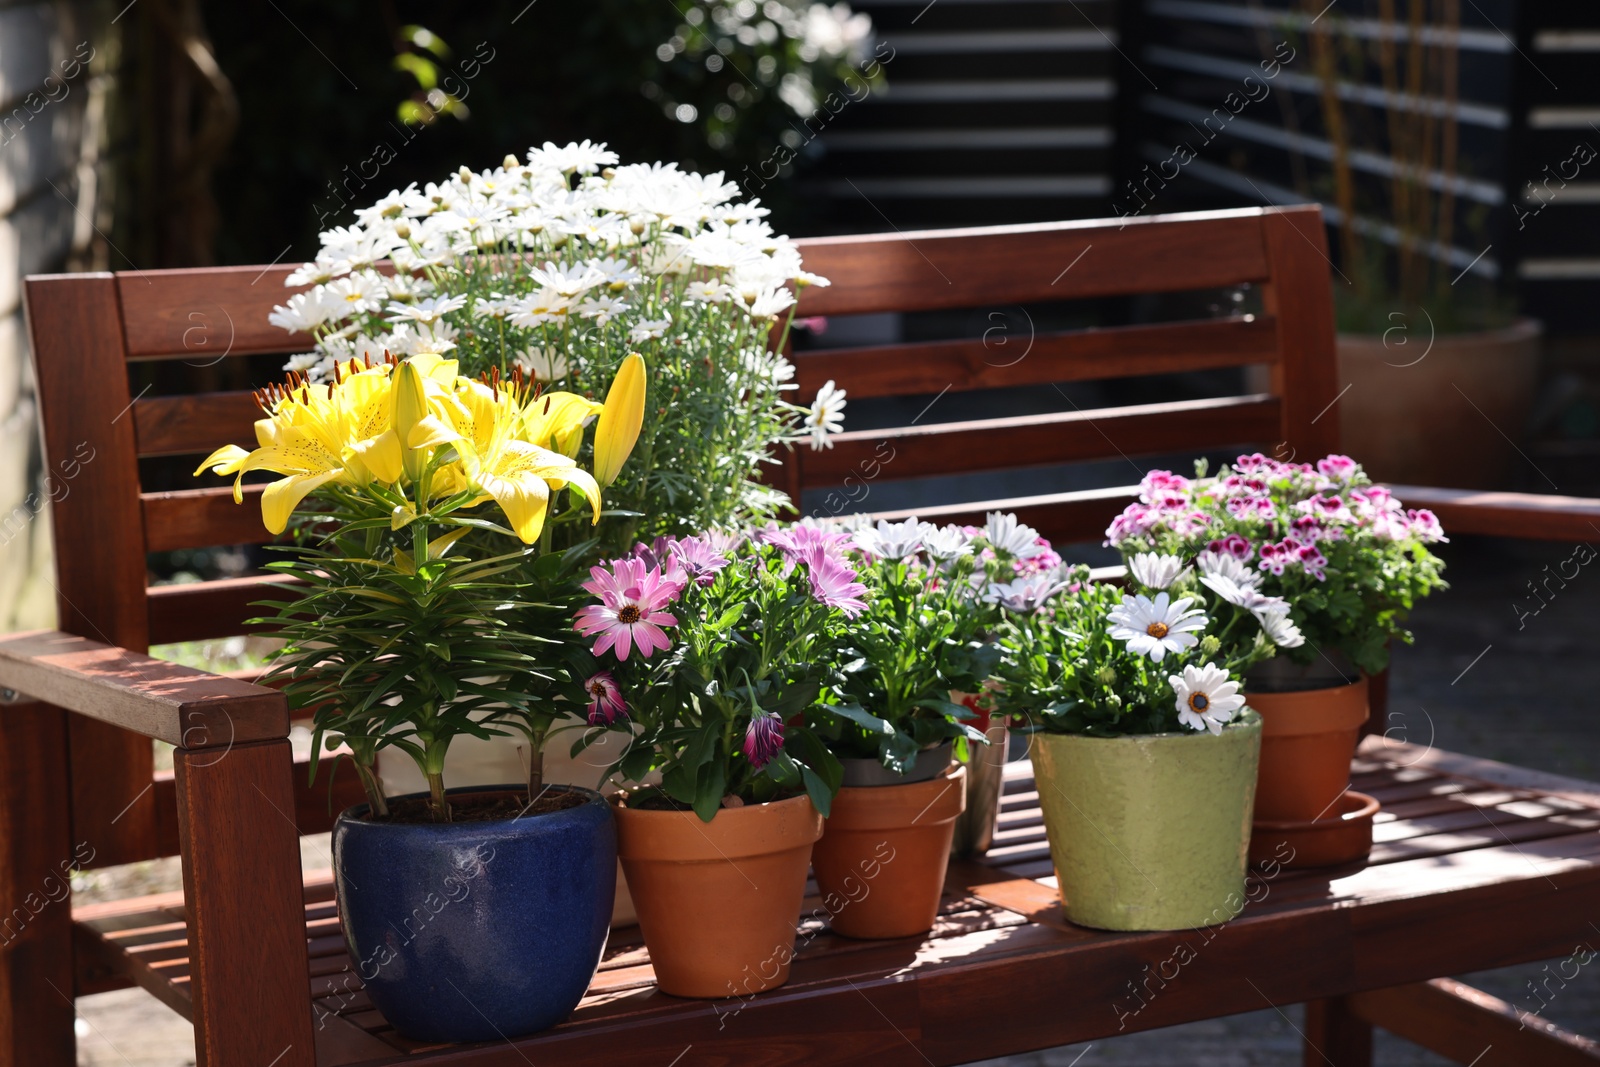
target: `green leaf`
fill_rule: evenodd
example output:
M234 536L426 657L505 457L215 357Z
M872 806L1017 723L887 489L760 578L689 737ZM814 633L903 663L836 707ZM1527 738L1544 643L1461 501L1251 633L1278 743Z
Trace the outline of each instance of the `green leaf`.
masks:
M856 704L844 705L822 704L823 709L838 717L852 721L863 727L873 734L885 738L894 735L895 729L888 721L870 714Z

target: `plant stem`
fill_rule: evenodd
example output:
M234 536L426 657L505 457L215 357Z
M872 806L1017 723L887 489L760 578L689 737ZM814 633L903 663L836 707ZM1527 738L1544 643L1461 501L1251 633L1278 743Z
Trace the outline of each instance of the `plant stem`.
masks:
M371 766L353 757L352 761L367 797L372 815L379 817L386 817L390 814L381 784Z
M445 795L444 781L442 772L434 771L427 771L426 775L430 794L430 805L433 821L438 822L451 822L451 810Z

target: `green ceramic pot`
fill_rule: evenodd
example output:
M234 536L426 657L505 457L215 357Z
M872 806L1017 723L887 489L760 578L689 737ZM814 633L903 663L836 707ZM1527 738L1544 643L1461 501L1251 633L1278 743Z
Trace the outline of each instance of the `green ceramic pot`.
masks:
M1032 735L1031 753L1048 838L1067 918L1080 925L1107 930L1144 931L1194 928L1228 921L1241 909L1261 738L1261 718L1249 709L1218 735L1190 732L1111 738L1041 733Z

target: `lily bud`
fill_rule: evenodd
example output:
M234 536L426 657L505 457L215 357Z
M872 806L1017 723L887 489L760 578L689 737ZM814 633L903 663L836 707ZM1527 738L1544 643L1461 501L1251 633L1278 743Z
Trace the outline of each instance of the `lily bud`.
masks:
M412 432L428 414L427 398L421 374L410 360L404 360L396 368L392 388L392 403L391 424L402 450L404 474L414 481L419 477L427 458L410 444Z
M632 352L623 362L609 390L597 424L595 442L594 476L601 487L607 487L614 482L635 445L641 428L646 395L646 370L643 356Z

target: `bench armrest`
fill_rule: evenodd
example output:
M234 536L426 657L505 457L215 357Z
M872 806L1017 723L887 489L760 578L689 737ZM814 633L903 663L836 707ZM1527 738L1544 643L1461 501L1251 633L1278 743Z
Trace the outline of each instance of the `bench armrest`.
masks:
M191 750L288 737L289 717L286 697L275 690L183 666L58 631L37 631L0 636L0 688Z
M1600 499L1504 492L1389 485L1390 489L1407 508L1426 508L1436 513L1448 536L1459 533L1539 540L1579 541L1600 540Z

